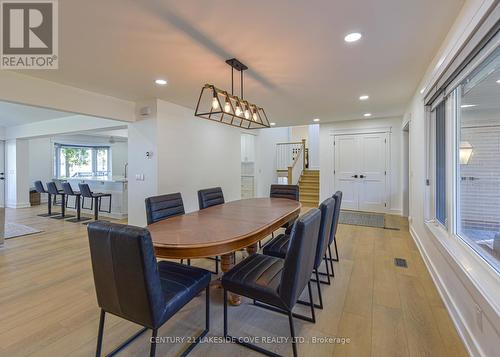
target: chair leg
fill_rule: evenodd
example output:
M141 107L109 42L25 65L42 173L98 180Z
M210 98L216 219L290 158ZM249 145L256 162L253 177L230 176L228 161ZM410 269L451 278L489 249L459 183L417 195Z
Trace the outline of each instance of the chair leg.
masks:
M328 247L329 257L330 264L331 270L331 276L334 277L335 277L334 270L332 255L331 250L330 244Z
M155 357L156 351L156 345L157 329L153 329L152 334L151 342L150 353L150 357Z
M259 249L262 249L262 243L259 239L258 243Z
M315 269L316 282L317 286L319 301L319 308L322 309L323 309L323 304L321 290L320 281L318 271L319 270Z
M99 326L97 343L96 350L96 357L100 357L102 348L102 344L104 328L105 318L105 311L101 309Z
M227 291L225 288L223 291L223 333L224 337L227 337L228 335L228 329L227 310Z
M293 356L296 357L297 357L297 348L295 338L295 334L293 320L293 316L291 310L288 314L289 319L290 331L291 336L292 340ZM311 306L313 305L312 303Z
M336 237L334 237L333 242L334 240L335 254L336 258L334 259L333 260L337 262L339 261L339 258L337 246Z

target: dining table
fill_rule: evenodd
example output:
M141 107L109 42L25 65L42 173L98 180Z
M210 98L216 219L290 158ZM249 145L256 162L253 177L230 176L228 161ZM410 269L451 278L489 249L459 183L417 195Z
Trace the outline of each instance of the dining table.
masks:
M223 273L229 271L235 264L235 256L234 252L245 249L250 255L256 253L258 242L271 234L287 223L295 219L299 216L301 208L300 202L284 198L251 198L232 201L182 215L177 216L148 225L157 258L172 259L186 259L207 258L217 256L221 256L221 269ZM239 295L229 294L229 302L233 305L238 305L242 302Z

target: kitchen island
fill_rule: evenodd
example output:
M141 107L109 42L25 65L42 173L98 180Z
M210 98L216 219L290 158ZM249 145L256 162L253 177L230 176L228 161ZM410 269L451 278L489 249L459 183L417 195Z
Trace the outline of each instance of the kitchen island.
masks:
M95 193L108 193L112 195L111 204L111 213L105 212L99 212L99 215L117 219L122 219L127 218L128 208L128 196L127 179L123 177L95 176L89 177L67 178L60 178L56 179L59 183L66 182L70 183L74 191L80 191L78 184L85 183L89 185L91 191ZM90 208L91 204L90 199L86 198L84 208L81 209L82 214L87 214L93 216L93 212ZM109 204L109 197L104 197L102 199L101 210L108 210ZM68 208L71 211L75 205L74 201L75 197L69 197Z

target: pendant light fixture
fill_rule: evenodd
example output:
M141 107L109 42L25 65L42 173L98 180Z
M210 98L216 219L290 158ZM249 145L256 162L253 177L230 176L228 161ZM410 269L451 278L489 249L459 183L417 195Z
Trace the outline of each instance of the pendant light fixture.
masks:
M251 103L244 99L243 94L243 72L249 68L234 58L225 61L231 68L231 93L218 88L211 84L205 84L201 90L195 112L195 116L242 128L248 129L269 128L270 124L263 108ZM240 97L234 95L234 70L240 71Z

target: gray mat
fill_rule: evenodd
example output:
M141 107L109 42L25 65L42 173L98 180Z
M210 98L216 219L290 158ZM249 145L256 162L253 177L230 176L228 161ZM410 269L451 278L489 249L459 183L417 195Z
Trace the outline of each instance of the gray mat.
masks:
M385 214L370 213L366 212L348 211L342 210L340 214L339 221L340 224L363 226L381 228L385 228Z
M7 239L22 236L29 235L42 232L42 231L25 225L13 223L6 222L5 224L4 231L4 238Z

